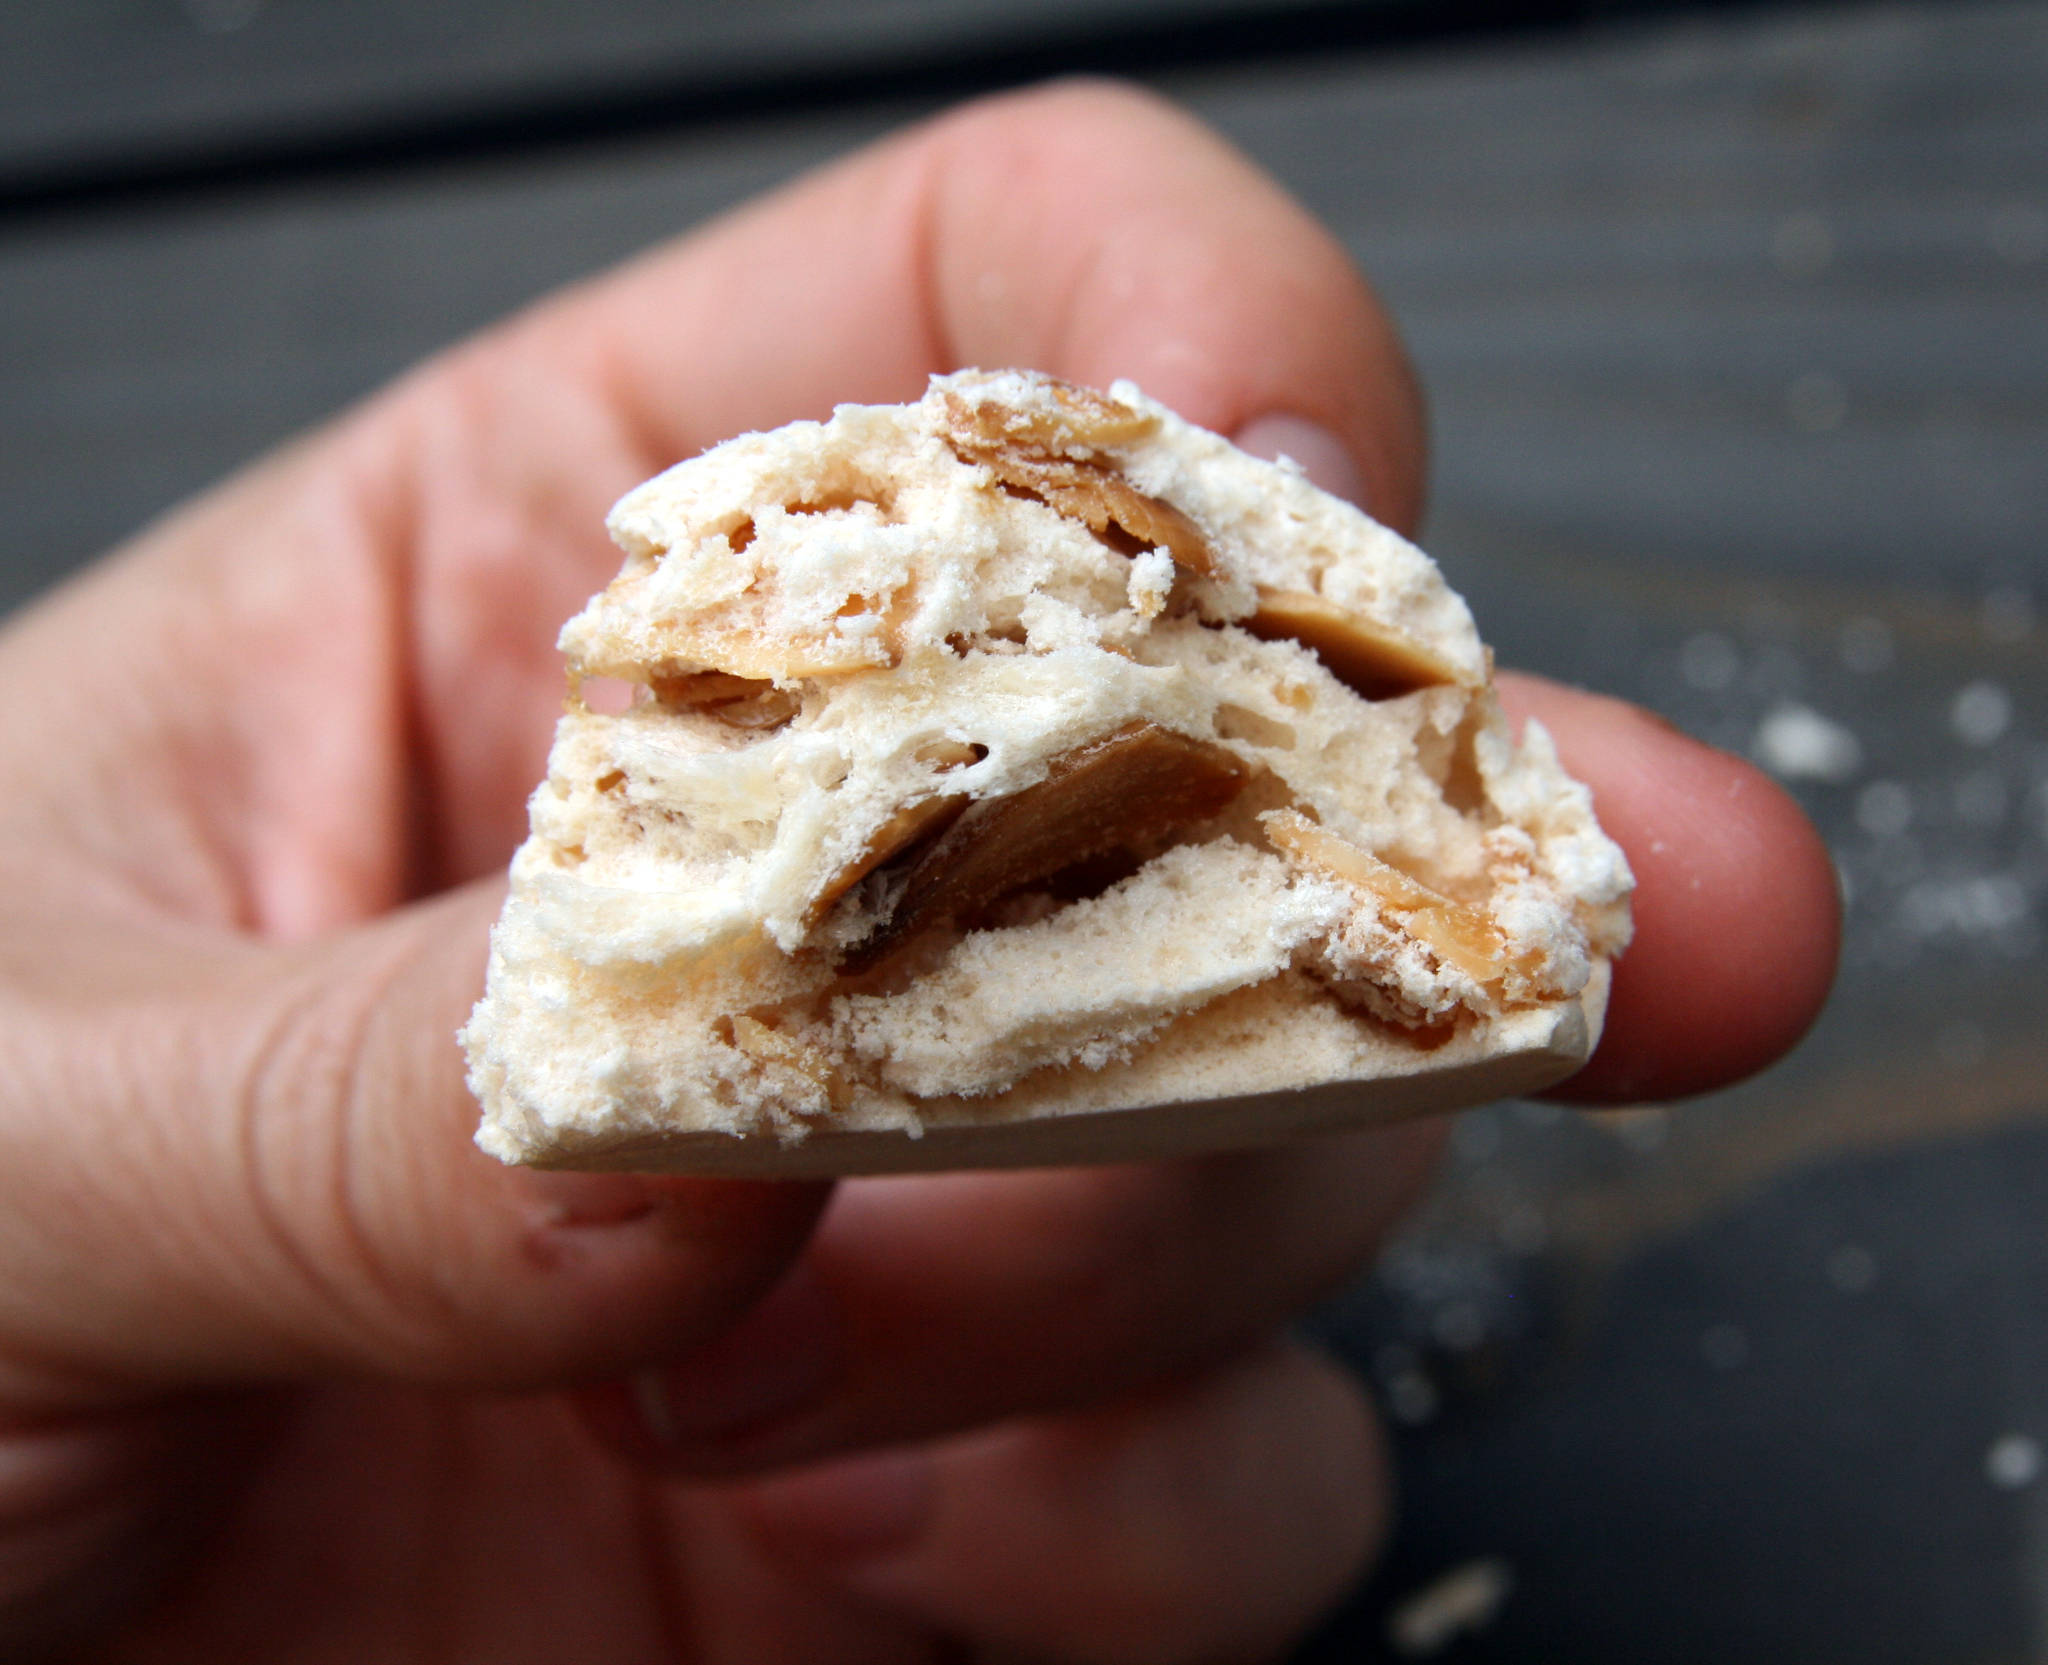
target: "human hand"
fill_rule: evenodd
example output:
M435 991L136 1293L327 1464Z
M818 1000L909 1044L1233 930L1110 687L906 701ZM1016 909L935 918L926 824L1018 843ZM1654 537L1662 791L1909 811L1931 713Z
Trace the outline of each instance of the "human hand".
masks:
M1337 248L1266 182L1187 121L1129 93L1073 87L982 104L869 152L486 335L164 522L0 635L0 864L0 1132L0 1655L74 1646L102 1659L854 1660L1239 1658L1279 1648L1345 1586L1382 1526L1386 1482L1359 1389L1275 1333L1366 1256L1419 1182L1437 1134L1420 1123L1279 1151L1135 1168L785 1186L516 1173L478 1155L454 1035L480 985L485 936L561 696L554 630L615 565L600 517L625 486L729 433L920 393L927 373L965 363L1035 365L1089 384L1127 375L1198 423L1286 449L1398 526L1418 511L1422 424L1393 335ZM1833 876L1809 828L1760 776L1610 702L1522 682L1638 868L1640 926L1586 1090L1633 1095L1696 1090L1760 1066L1804 1029L1833 967Z

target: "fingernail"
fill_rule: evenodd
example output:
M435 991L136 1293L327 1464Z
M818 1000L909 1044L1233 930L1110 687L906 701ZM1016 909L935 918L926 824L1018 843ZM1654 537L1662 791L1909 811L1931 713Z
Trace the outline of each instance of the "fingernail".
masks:
M676 1454L738 1444L772 1431L824 1400L843 1377L845 1362L843 1322L836 1298L805 1262L800 1264L734 1328L679 1361L632 1378L631 1395L643 1429L656 1447Z
M1314 485L1359 507L1369 509L1365 479L1347 447L1330 431L1305 419L1276 412L1254 419L1237 432L1233 443L1248 453L1273 462L1285 457L1293 460Z
M926 1450L909 1447L835 1461L826 1466L747 1485L731 1494L736 1508L767 1546L794 1560L872 1561L903 1550L925 1532L936 1505L936 1464Z

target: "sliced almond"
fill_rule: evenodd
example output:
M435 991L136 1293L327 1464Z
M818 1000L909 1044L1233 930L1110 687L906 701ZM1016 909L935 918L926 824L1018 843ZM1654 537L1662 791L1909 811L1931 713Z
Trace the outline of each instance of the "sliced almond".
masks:
M1214 577L1219 568L1202 532L1189 517L1169 503L1137 490L1123 475L1106 466L1053 464L1041 470L1037 489L1060 513L1083 522L1100 537L1113 538L1120 534L1139 550L1165 547L1177 567L1197 576ZM1003 467L993 464L1001 478Z
M900 808L871 834L860 856L839 871L813 899L803 918L807 931L820 923L845 893L868 874L922 840L937 835L970 804L970 797L964 794L947 794Z
M835 622L879 614L880 629L848 630L843 627L797 627L777 632L762 623L766 597L751 593L663 627L656 640L634 648L645 658L700 667L698 674L720 674L744 681L783 683L813 677L833 677L895 665L901 659L903 634L916 602L908 586L884 597L848 596L838 608ZM585 674L642 675L629 659L598 661L585 665Z
M670 710L687 709L705 712L733 725L748 728L776 727L794 717L801 704L797 691L779 687L772 680L743 677L720 671L693 671L674 673L657 672L650 676L648 686L658 701Z
M913 754L917 760L941 772L970 765L987 756L987 748L977 745L948 738L942 738L920 744Z
M901 807L871 834L860 855L833 877L812 901L804 916L805 929L815 928L844 894L869 873L920 841L938 835L970 802L969 795L956 793L929 798ZM920 745L913 755L940 774L978 761L986 755L986 748L943 737Z
M762 1009L769 1021L750 1013L735 1014L730 1020L730 1041L736 1049L761 1062L793 1071L814 1085L833 1109L838 1107L845 1094L845 1085L826 1050L775 1027L773 1009Z
M1155 724L1137 722L1057 759L1045 779L1019 793L975 802L915 857L889 920L850 956L849 969L865 969L927 926L950 916L977 914L1017 891L1112 852L1156 841L1223 811L1243 789L1250 775L1246 766L1225 749L1180 735Z
M1482 984L1496 983L1508 969L1502 937L1486 910L1453 900L1378 857L1327 831L1296 811L1282 809L1261 818L1269 839L1282 853L1301 864L1319 869L1372 896L1402 929L1429 948L1438 959Z
M670 657L689 659L744 679L791 681L814 677L836 677L892 665L898 657L889 643L871 638L854 638L813 630L792 630L780 637L770 637L748 620L733 624L712 615L663 637L659 648ZM636 675L630 661L622 661L619 675Z
M1390 627L1347 610L1308 592L1261 590L1258 608L1250 617L1237 621L1247 632L1263 640L1293 640L1310 649L1338 679L1367 699L1386 699L1427 687L1468 682L1469 678L1437 653Z
M1082 522L1100 537L1126 539L1137 549L1165 548L1179 568L1199 576L1215 576L1218 565L1200 528L1181 510L1134 487L1104 450L1137 439L1157 425L1155 418L1088 390L1057 383L1061 414L1056 418L1036 410L1024 412L993 402L977 404L950 393L945 402L953 447L964 459L986 465L1003 485L1039 497L1064 516Z
M944 404L957 439L994 449L1013 448L1041 453L1092 456L1103 449L1130 443L1157 430L1158 418L1095 390L1051 378L1042 384L1055 410L1047 411L1039 404L1021 408L998 399L975 400L956 390L944 394Z

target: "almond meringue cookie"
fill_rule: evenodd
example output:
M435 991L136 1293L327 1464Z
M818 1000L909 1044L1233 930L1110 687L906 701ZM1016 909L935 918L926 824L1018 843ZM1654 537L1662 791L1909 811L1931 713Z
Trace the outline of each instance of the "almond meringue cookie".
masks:
M562 632L570 691L492 945L487 988L463 1034L487 1152L534 1165L774 1176L1127 1159L1254 1144L1542 1088L1581 1065L1598 1039L1611 962L1629 938L1630 871L1538 725L1511 736L1470 614L1425 554L1280 463L1257 461L1120 382L1107 395L1014 370L939 377L915 405L860 408L727 442L633 490L609 517L624 569ZM593 678L631 685L623 711L585 704Z

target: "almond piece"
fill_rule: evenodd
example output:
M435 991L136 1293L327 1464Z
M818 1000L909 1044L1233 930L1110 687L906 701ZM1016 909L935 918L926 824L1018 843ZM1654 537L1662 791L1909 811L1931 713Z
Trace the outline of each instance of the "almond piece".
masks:
M1058 383L1058 399L1065 414L1060 421L990 403L975 404L950 392L945 399L953 447L964 460L986 465L1003 485L1039 497L1065 517L1080 521L1101 538L1126 538L1136 549L1166 548L1177 566L1198 576L1214 577L1218 565L1200 528L1181 510L1134 487L1101 448L1141 437L1156 425L1156 419L1087 390Z
M948 389L943 402L956 437L961 442L993 449L1017 449L1048 456L1063 455L1096 459L1102 449L1130 443L1153 433L1159 426L1158 418L1093 389L1048 377L1041 384L1058 412L1052 415L1036 405L1024 409L995 399L974 400Z
M845 1096L845 1085L829 1054L812 1043L776 1028L777 1014L770 1009L761 1009L763 1014L737 1013L730 1018L730 1042L736 1049L763 1064L791 1071L814 1087L822 1101L818 1110L839 1108Z
M1314 867L1372 896L1403 930L1430 949L1442 961L1484 985L1497 983L1507 970L1502 936L1485 909L1458 902L1372 854L1322 828L1295 810L1280 810L1260 817L1270 840L1284 855L1303 865Z
M865 970L925 927L951 916L984 910L1009 894L1114 851L1151 842L1219 813L1233 801L1249 779L1248 767L1224 749L1145 722L1132 724L1057 758L1045 779L1019 793L975 802L914 858L890 918L848 958L847 969Z
M1237 623L1250 634L1263 640L1292 640L1311 650L1338 679L1368 700L1387 699L1428 687L1468 681L1455 667L1428 648L1394 630L1306 592L1261 590L1257 611Z
M647 679L650 690L665 708L699 710L741 728L773 728L793 718L801 704L797 691L779 687L772 680L747 678L717 670L671 673L656 672Z
M898 810L871 835L860 856L843 868L820 891L803 914L805 929L815 928L847 891L873 870L897 856L921 840L939 834L971 802L966 794L950 794L925 800Z
M812 901L803 918L807 931L820 923L842 896L866 875L921 840L939 834L971 802L969 795L956 793L921 800L898 809L871 834L860 856L834 876ZM914 755L939 773L974 763L987 754L984 748L943 738L922 745Z

